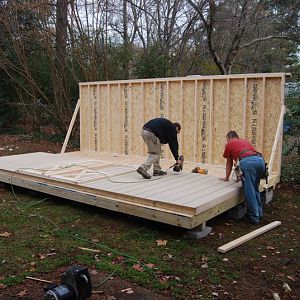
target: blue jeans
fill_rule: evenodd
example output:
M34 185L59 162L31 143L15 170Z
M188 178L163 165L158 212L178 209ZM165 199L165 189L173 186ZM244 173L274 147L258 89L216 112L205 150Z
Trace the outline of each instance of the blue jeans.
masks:
M243 173L244 179L242 183L244 194L247 204L247 211L249 218L250 222L255 223L259 223L259 219L261 218L263 213L262 211L262 207L259 189L260 180L261 176L264 171L265 166L263 158L259 156L248 156L250 157L243 158L240 162L240 168Z

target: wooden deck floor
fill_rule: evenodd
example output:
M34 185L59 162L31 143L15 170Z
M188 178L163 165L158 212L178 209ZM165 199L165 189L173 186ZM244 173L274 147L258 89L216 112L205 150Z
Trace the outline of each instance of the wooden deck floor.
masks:
M145 157L115 155L106 153L99 154L76 152L61 154L37 153L0 157L0 181L5 182L69 199L101 207L187 228L192 228L233 207L242 201L241 185L231 181L226 182L220 181L219 177L224 175L225 171L224 166L202 166L208 168L208 175L195 174L191 173L192 165L188 163L185 164L183 172L177 173L169 170L168 175L161 177L153 177L149 180L143 179L136 171L137 166L143 161ZM172 165L173 161L162 160L162 165L166 170Z

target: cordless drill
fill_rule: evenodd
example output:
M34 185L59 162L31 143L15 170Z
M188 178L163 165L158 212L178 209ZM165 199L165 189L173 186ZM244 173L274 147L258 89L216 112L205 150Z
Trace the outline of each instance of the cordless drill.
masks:
M179 162L180 160L180 163L175 163L174 168L173 166L173 171L178 172L182 171L183 167L184 158L183 155L180 155L178 159Z
M195 167L192 171L192 173L205 174L205 175L208 174L208 170L206 169L201 168L199 167Z

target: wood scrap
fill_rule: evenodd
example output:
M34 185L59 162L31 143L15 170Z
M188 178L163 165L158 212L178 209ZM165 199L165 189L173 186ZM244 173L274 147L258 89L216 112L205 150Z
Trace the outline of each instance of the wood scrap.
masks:
M99 250L95 249L91 249L82 247L78 247L78 249L91 252L97 253L101 252Z
M26 279L28 279L36 281L43 282L51 284L53 283L50 281L38 278L27 276Z
M253 231L224 245L223 245L218 248L218 251L222 253L225 253L250 240L272 229L282 224L281 223L280 221L275 221L271 223Z

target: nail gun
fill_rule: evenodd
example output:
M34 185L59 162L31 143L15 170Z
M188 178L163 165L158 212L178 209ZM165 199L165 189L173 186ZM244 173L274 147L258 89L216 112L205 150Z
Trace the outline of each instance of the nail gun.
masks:
M182 171L183 169L183 165L184 159L183 155L180 155L178 159L179 163L177 161L173 166L173 171L178 172Z

